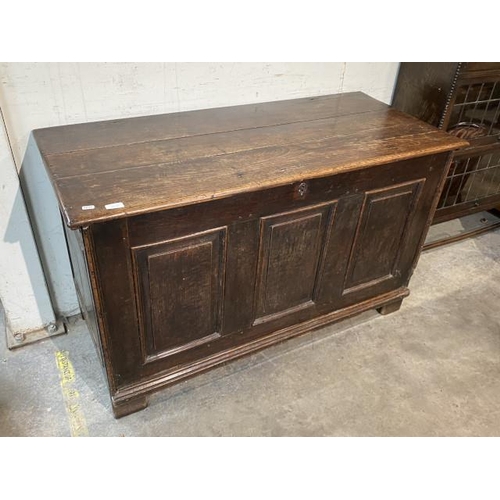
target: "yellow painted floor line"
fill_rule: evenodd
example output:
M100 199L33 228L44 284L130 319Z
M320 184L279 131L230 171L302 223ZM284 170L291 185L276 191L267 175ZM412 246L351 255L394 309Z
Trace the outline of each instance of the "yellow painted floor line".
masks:
M89 435L84 415L80 403L80 395L74 386L75 376L75 372L67 351L56 351L55 356L60 378L60 383L66 411L70 427L71 437L83 437Z

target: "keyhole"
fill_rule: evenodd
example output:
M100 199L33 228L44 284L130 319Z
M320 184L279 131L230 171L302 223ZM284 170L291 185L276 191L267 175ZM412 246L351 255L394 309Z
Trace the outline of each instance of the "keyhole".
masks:
M301 182L298 187L298 193L300 197L303 197L307 193L308 187L306 182Z

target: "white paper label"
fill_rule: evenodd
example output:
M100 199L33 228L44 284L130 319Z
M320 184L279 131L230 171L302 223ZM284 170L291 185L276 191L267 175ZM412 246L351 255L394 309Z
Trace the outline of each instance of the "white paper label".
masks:
M88 210L95 209L95 205L84 205L86 206L82 206L82 210Z
M109 209L113 209L124 208L124 204L121 202L115 202L117 203L113 203L105 205L105 208L109 210Z

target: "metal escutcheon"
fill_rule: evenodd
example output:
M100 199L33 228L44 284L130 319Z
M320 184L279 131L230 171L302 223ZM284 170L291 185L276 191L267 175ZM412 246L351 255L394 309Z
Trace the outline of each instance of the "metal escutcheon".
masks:
M308 190L308 186L306 182L301 182L298 186L297 191L299 196L302 197L306 194Z

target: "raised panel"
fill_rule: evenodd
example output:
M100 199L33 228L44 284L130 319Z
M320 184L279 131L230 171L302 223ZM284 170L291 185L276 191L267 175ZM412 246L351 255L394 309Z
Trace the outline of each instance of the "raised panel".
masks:
M344 294L374 285L401 275L398 265L401 250L406 237L417 199L424 181L417 181L387 188L366 192L347 269L344 290Z
M139 307L142 315L141 338L144 354L143 359L147 362L207 343L220 337L223 295L226 229L215 230L140 248L133 249L136 266L136 279L139 285Z
M316 299L316 292L319 287L325 245L333 219L335 202L267 217L261 219L261 240L256 292L255 323L272 320L302 308L312 306Z

